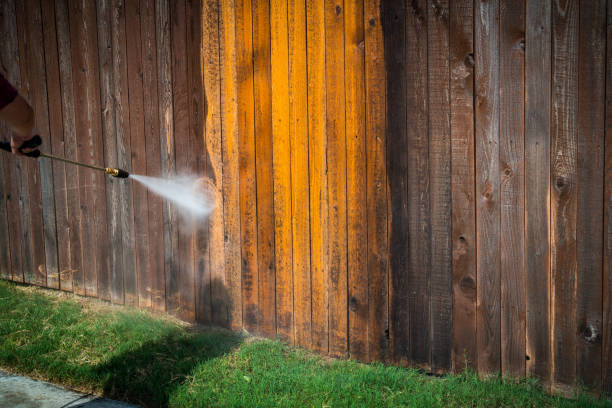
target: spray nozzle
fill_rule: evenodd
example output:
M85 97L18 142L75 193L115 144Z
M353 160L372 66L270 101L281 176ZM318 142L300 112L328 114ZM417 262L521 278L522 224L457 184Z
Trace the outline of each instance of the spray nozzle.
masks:
M106 174L119 178L128 178L130 174L126 171L121 169L113 168L105 168L104 170Z

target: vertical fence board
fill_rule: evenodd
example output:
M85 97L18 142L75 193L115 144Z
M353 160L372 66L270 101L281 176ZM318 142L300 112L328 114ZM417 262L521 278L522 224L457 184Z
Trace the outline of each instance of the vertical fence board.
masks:
M601 382L602 285L603 233L604 146L605 90L605 29L606 1L580 2L578 78L577 159L577 190L576 251L577 274L576 291L576 329L578 334L576 342L576 376L588 388L594 390L599 389Z
M476 150L477 250L477 346L479 350L477 366L481 375L493 374L501 369L500 343L501 326L500 319L500 203L499 138L499 32L499 5L497 1L479 1L476 6L475 15L475 43L476 107L475 116Z
M552 385L553 389L559 391L569 391L569 387L574 383L576 371L576 326L575 322L576 306L575 294L576 272L576 166L577 144L576 136L578 77L577 73L578 13L578 2L570 0L557 0L553 7L552 26L553 45L552 54L553 67L552 86L552 104L551 175L551 221L552 315L553 322L552 333L553 372Z
M410 348L409 357L410 361L425 368L429 368L431 361L430 356L431 350L430 287L432 266L431 205L430 196L432 192L430 182L430 137L428 117L430 105L428 91L428 32L430 4L425 0L414 2L406 9L406 52L405 56L406 118L406 131L407 145L398 154L407 156L407 170L406 181L408 217L408 261L406 273L406 285L408 304L404 306L408 309ZM432 46L438 34L432 31ZM431 22L436 25L437 17L432 16ZM434 56L439 63L440 53ZM432 104L433 109L439 108Z
M468 367L475 368L477 352L476 343L476 288L475 213L474 186L475 181L474 144L474 106L473 102L474 88L474 51L473 36L474 12L472 0L451 1L450 18L450 57L451 115L450 119L451 147L452 249L453 317L452 363L454 371L460 371Z
M225 278L224 271L222 177L223 179L222 158L221 106L220 40L219 35L220 6L218 0L208 0L204 3L202 14L203 22L204 62L203 66L204 88L207 99L208 113L206 120L206 150L209 160L207 171L207 175L210 180L211 193L215 208L209 218L208 242L209 248L209 265L211 277L210 289L211 293L211 313L212 323L227 328L229 324L228 311L229 302L228 283Z
M386 84L386 129L387 151L386 161L387 167L390 216L389 221L389 267L391 292L390 297L390 314L389 319L392 353L393 359L401 364L407 364L411 357L409 310L409 289L408 285L409 251L409 223L407 205L407 173L408 161L405 153L407 149L406 131L407 117L407 79L403 68L407 61L406 24L406 11L403 5L382 2L382 19L386 69L387 73Z
M370 360L388 361L389 357L388 268L388 223L387 214L388 210L387 193L385 116L386 112L384 45L380 2L376 0L365 0L364 9L365 41L365 93L366 161L367 185L366 189L368 226L367 236L368 304L369 308L368 321L368 356Z
M527 2L525 21L526 32L525 47L525 230L526 251L525 255L526 309L526 375L538 377L546 387L550 382L550 316L549 312L550 292L550 178L550 164L551 80L551 0L540 3Z
M449 1L437 1L429 4L428 11L428 84L429 112L429 151L431 238L430 308L431 332L431 366L434 371L441 372L451 368L452 332L452 291L451 248L451 173L450 108L449 35Z
M276 334L275 283L275 239L273 165L272 124L272 99L270 33L270 5L269 0L253 0L253 79L255 142L255 157L257 213L257 245L258 279L259 333L273 338Z
M323 2L306 3L306 24L308 103L309 167L310 201L310 223L311 239L310 243L311 259L311 273L312 347L317 351L327 352L329 344L328 325L328 232L329 228L328 205L328 182L326 122L327 115L326 108L325 57L325 11Z
M524 177L524 41L525 17L524 4L520 2L500 4L500 22L499 91L500 117L499 121L500 137L499 162L501 229L500 244L501 305L501 373L515 376L525 376L525 332L524 229L524 198L525 194Z
M238 125L240 176L240 193L242 274L243 325L248 331L258 332L258 302L259 296L257 234L257 200L255 158L254 111L253 78L253 64L251 0L241 0L236 3L236 31L238 83Z
M161 173L160 152L159 124L158 81L155 0L142 0L140 5L142 53L141 57L143 73L144 127L146 170L146 174L151 177L159 177ZM147 287L149 307L162 312L165 308L165 293L164 258L163 241L159 238L163 237L162 199L157 195L149 191L146 198L148 214L141 215L148 218L148 256L146 270L148 287Z
M346 152L347 156L346 173L348 259L347 257L348 309L348 341L350 356L361 360L368 360L368 320L369 312L368 301L367 234L370 221L367 216L367 172L365 126L365 41L363 0L345 0L345 21L344 34L346 125Z
M275 0L270 3L271 41L271 70L272 114L274 207L275 266L276 286L275 290L277 334L279 338L292 344L294 338L293 315L294 307L293 303L292 232L291 171L292 167L291 144L301 142L296 140L291 140L290 127L290 107L289 92L288 5L286 0Z
M346 355L348 330L347 313L347 241L346 186L347 180L346 151L344 53L344 1L326 0L325 5L325 80L327 117L326 124L327 146L328 207L329 227L328 231L329 259L328 293L329 311L329 353L334 356Z
M41 5L44 48L49 120L49 138L51 153L64 157L64 141L62 115L61 96L58 50L54 6L53 2L42 1ZM47 286L59 290L60 272L69 266L69 236L65 166L62 162L52 162L53 184L53 196L55 203L55 214L57 241L57 268L47 270Z
M228 285L231 304L228 313L231 329L237 329L242 328L243 320L241 265L241 231L239 159L238 84L237 59L236 4L234 0L221 0L221 56L222 76L221 103L223 108L221 122L223 137L222 151L223 155L223 193L225 274Z
M310 245L309 164L309 139L308 128L309 124L307 91L308 87L306 51L306 7L305 2L289 0L287 9L288 15L289 85L289 131L291 154L291 186L293 281L293 314L295 334L295 344L304 347L310 348L312 339L311 334L311 270Z
M72 77L72 70L68 5L66 0L56 0L55 5L55 13L57 36L57 43L59 59L59 82L61 90L61 104L62 112L64 157L74 160L76 159L76 134L74 100ZM68 261L63 265L61 257L59 276L61 290L73 291L73 278L76 273L82 275L82 258L80 224L80 196L78 186L78 169L69 165L65 166L66 178L67 226L69 238L63 245L68 247Z
M612 11L612 1L607 1L607 30L606 71L605 142L605 185L604 208L605 213L604 226L605 231L604 235L605 239L603 289L603 314L602 381L602 387L605 395L612 398L612 57Z

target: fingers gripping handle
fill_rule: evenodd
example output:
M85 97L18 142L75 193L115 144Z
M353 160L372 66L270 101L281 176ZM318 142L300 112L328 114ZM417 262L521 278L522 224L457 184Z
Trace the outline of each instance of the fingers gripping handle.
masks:
M19 150L23 155L36 158L40 156L41 152L38 149L27 153L23 153L23 149L29 149L37 147L41 145L42 140L38 134L24 142L22 144L19 148ZM0 149L5 151L11 152L12 150L9 142L0 142Z

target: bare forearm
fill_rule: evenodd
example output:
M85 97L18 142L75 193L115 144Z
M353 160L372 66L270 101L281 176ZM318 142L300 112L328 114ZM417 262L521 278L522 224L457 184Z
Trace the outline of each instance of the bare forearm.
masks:
M9 104L0 110L0 120L5 121L15 133L23 138L25 138L31 135L34 124L34 112L27 102L18 94L17 97Z

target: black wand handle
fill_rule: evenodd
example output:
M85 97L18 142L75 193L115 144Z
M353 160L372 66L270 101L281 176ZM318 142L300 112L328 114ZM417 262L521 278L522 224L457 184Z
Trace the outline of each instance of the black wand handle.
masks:
M26 141L19 147L19 151L26 156L35 158L39 157L42 153L38 149L27 153L23 153L23 149L30 148L34 148L40 146L42 142L42 140L39 135L35 135L35 136L31 138ZM10 152L12 151L10 144L10 142L0 142L0 149Z

